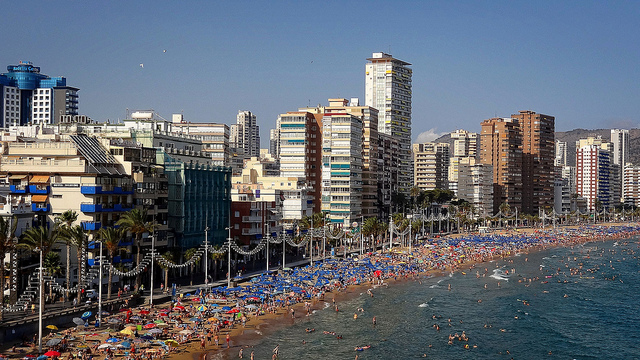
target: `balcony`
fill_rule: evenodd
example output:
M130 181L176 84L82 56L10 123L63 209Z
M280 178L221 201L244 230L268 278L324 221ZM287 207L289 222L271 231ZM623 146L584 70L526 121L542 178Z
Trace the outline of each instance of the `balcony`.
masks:
M251 235L262 234L262 233L261 229L257 228L243 228L242 231L242 235Z
M133 204L122 204L116 203L118 204L114 204L112 212L113 211L130 211L132 208L133 210Z
M260 223L262 220L263 219L259 216L244 216L243 215L242 220L244 223Z
M102 185L90 184L81 185L81 193L89 195L104 194L134 194L133 190L131 186L122 186Z
M49 194L50 188L50 186L46 185L36 185L30 184L29 187L29 192L32 194Z
M51 204L45 203L32 203L32 211L35 212L48 212L51 210L50 205Z
M24 194L28 193L28 186L24 185L10 185L10 192L13 194Z
M101 227L101 222L87 221L82 221L81 223L83 230L88 231L92 231L99 230Z
M102 204L86 203L81 203L81 205L80 209L82 212L89 213L101 212L103 211Z

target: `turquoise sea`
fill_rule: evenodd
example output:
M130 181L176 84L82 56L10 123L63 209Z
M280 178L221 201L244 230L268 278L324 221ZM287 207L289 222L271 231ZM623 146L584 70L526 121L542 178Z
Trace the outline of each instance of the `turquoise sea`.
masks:
M274 347L279 344L279 359L354 359L356 355L363 359L640 359L640 267L638 238L627 240L589 243L572 248L556 248L484 264L446 276L398 283L373 289L374 298L365 293L339 304L340 312L335 312L330 302L310 316L297 320L295 324L267 334L252 348L244 348L245 359L253 349L256 359L271 359ZM469 341L455 339L448 345L448 335L460 335L464 331ZM222 357L238 358L238 347ZM355 352L355 347L367 345L372 348ZM336 332L341 339L322 331ZM315 328L315 332L307 333L306 328ZM377 321L376 325L371 324L374 315Z

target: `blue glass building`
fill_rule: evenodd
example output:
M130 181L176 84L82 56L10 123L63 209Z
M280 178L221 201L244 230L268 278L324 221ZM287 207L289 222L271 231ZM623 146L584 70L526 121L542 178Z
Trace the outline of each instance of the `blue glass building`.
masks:
M52 77L40 73L40 67L33 66L32 62L21 62L17 65L7 65L7 73L0 74L0 104L2 111L0 111L0 126L6 128L10 125L22 125L42 123L50 124L57 123L59 115L77 115L77 93L79 89L67 86L65 77Z

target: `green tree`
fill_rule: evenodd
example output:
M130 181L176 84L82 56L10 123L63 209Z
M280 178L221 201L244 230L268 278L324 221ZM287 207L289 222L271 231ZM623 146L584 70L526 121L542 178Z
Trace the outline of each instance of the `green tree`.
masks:
M58 227L54 225L54 229L50 232L45 226L37 226L39 227L34 227L27 230L23 233L17 245L18 248L25 249L31 251L41 251L42 257L44 260L49 253L50 253L60 240L60 233ZM44 289L44 276L40 281L40 287ZM40 300L44 305L44 293L42 291Z
M141 261L141 244L142 234L146 233L150 233L154 231L156 224L147 220L147 213L146 209L141 210L139 209L133 209L123 214L122 214L116 224L122 227L126 231L132 233L135 237L135 245L137 249L137 256L136 261L138 265ZM136 284L139 289L141 282L141 276L139 273L136 277Z
M16 244L14 240L17 226L17 219L15 218L8 219L4 217L0 217L0 289L2 289L2 293L0 296L0 320L2 320L4 305L5 272L5 264L4 260L7 254L11 253L15 250ZM9 264L12 266L18 266L15 264Z
M61 273L62 269L60 261L60 255L55 252L49 252L43 260L43 267L46 271L48 275L54 278ZM52 282L49 286L49 298L53 301L53 283L56 280L52 280Z
M73 210L67 210L57 217L56 218L56 222L62 226L68 228L70 228L77 219L79 215ZM70 280L71 268L70 251L71 245L68 240L64 239L66 247L66 275L65 273L66 281L66 288L65 299L68 299L68 295L70 294Z
M119 248L119 244L123 237L123 232L121 228L103 227L98 231L98 235L110 258L109 264L113 264L113 260L116 255ZM107 298L111 297L112 290L113 274L113 266L109 267L108 281Z
M197 251L197 248L191 248L187 249L184 256L185 256L185 260L188 261L192 259L195 255ZM194 262L190 264L190 285L192 286L193 284L194 270L197 262L200 262L198 261L194 261ZM204 255L207 256L207 254Z

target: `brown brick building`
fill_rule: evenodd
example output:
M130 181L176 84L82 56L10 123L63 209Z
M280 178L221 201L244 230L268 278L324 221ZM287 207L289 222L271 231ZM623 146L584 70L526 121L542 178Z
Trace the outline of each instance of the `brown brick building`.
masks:
M555 146L554 138L555 126L555 117L536 113L532 111L519 111L519 114L513 114L511 119L517 119L521 129L522 139L522 212L532 214L537 214L539 209L550 209L554 204L554 168Z
M481 122L480 149L480 163L493 166L493 211L488 209L490 214L498 213L501 203L507 203L513 212L517 208L522 210L522 133L517 119L505 118L493 118Z

